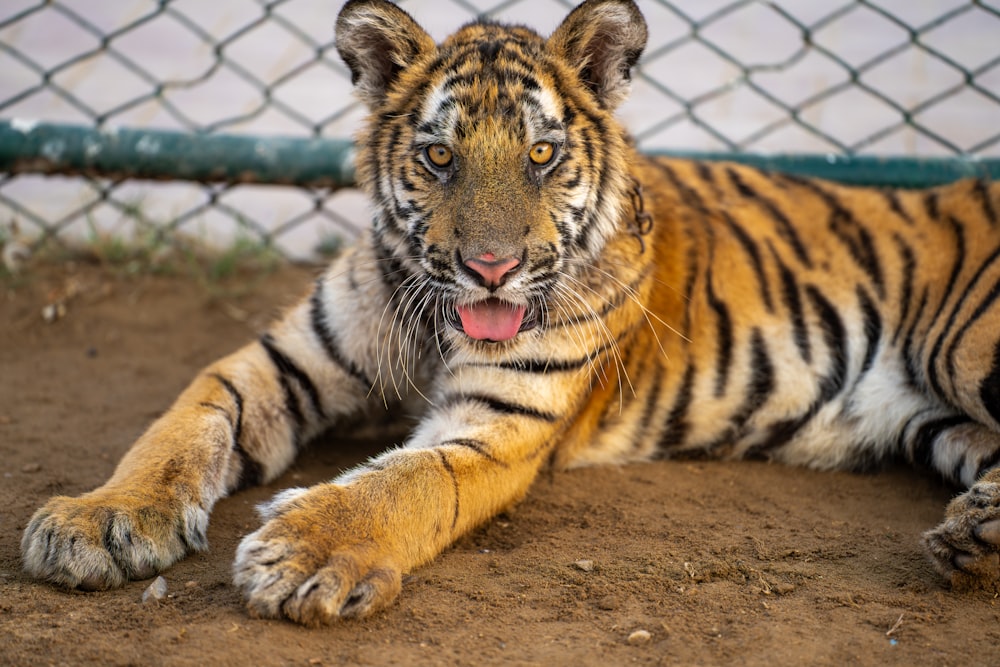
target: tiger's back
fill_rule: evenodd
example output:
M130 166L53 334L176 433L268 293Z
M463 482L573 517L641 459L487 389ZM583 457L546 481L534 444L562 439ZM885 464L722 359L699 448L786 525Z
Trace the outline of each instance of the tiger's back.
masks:
M637 452L735 457L764 457L816 467L864 469L896 456L937 468L954 482L969 485L997 461L999 410L996 398L998 313L997 308L1000 188L974 179L922 192L851 187L782 174L770 174L736 164L657 159L646 160L640 179L654 223L650 245L659 274L650 304L659 304L657 314L675 327L651 326L646 330L664 346L665 354L646 357L636 376L667 379L641 381L637 399L647 405L640 418L663 426L650 432ZM981 445L965 447L970 438Z

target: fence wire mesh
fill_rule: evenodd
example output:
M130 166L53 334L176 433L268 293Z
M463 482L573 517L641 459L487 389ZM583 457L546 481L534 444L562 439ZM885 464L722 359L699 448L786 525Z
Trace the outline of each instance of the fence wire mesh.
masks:
M816 153L826 155L964 156L975 159L1000 157L1000 0L659 0L639 0L650 27L650 41L634 79L633 96L619 112L644 149L746 153ZM196 134L280 135L316 138L350 138L364 113L351 96L349 74L335 53L332 26L337 6L325 0L6 0L0 6L0 116L23 128L41 120L97 128L158 128ZM365 219L364 203L354 190L329 187L274 187L238 183L154 182L119 177L52 177L14 171L0 173L0 228L13 223L35 243L87 239L103 233L129 238L154 230L158 235L189 234L222 245L241 239L272 246L288 257L307 260L342 237L350 237ZM407 0L400 2L439 40L472 17L484 15L551 31L575 3L566 0Z

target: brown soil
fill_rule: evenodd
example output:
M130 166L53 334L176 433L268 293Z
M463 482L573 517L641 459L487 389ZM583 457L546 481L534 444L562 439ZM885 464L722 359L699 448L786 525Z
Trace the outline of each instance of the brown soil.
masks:
M370 453L371 447L325 438L276 483L219 502L209 530L211 552L188 558L165 573L169 595L160 602L140 602L148 581L97 594L60 590L28 580L19 570L19 538L32 511L53 494L79 494L101 484L132 440L169 403L199 367L247 340L303 289L311 271L286 268L233 295L236 283L204 287L187 278L127 277L89 266L36 269L26 277L0 286L0 529L0 664L272 665L349 664L800 664L933 665L996 664L1000 659L1000 605L991 593L953 593L924 560L918 542L921 532L936 523L952 491L919 471L893 470L875 475L828 474L756 463L667 462L544 474L522 505L471 534L406 580L399 603L374 618L316 630L249 618L230 582L230 564L239 538L259 524L251 507L283 487L325 480ZM66 296L66 313L52 324L42 321L41 308Z

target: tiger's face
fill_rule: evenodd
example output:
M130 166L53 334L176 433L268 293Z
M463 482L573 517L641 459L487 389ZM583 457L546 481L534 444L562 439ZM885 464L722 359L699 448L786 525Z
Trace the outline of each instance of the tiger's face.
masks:
M643 46L611 45L601 38L601 21L643 21L631 3L603 2L596 18L574 12L548 41L528 29L481 23L468 25L439 46L405 13L387 1L348 3L338 21L337 44L372 115L359 136L358 177L375 202L375 245L409 277L430 289L443 321L475 341L509 341L522 332L544 326L553 300L558 298L578 268L594 260L616 228L627 188L625 135L611 113L624 94L629 70ZM613 51L619 55L613 64L605 62Z

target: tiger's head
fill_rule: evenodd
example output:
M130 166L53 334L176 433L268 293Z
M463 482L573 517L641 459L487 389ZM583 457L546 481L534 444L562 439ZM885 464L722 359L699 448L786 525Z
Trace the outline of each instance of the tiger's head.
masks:
M396 272L430 287L445 322L474 340L502 342L545 323L548 305L565 279L596 259L610 237L619 231L624 207L629 204L628 138L612 114L628 93L630 71L644 48L647 34L643 18L632 0L589 0L573 10L548 40L527 28L484 21L467 25L438 45L408 14L387 0L351 0L343 7L336 25L336 45L370 114L358 137L357 177L374 202L374 238L376 249Z

